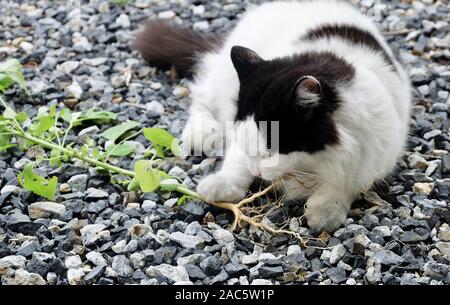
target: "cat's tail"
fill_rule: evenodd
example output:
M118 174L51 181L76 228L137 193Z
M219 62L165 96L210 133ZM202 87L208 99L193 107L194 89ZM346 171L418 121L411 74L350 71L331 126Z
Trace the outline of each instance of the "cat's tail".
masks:
M142 56L149 64L158 68L165 69L169 68L173 66L181 77L191 77L194 72L193 70L199 54L214 50L220 47L222 40L217 36L211 34L201 33L195 31L189 28L173 24L167 21L155 19L147 22L142 30L137 35L133 43L133 47L139 51Z

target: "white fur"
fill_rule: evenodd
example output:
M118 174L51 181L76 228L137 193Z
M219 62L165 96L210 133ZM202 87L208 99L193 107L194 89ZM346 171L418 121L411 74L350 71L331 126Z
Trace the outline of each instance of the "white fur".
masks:
M339 134L340 144L328 147L323 151L312 154L296 152L285 155L278 154L268 157L264 153L258 158L245 156L238 143L242 143L242 136L232 143L226 154L224 164L220 171L203 179L198 186L199 193L208 201L233 201L242 198L254 175L258 175L267 180L283 179L283 191L291 199L308 198L306 215L309 225L316 229L332 230L343 224L352 202L361 192L371 187L374 181L385 176L393 169L406 141L411 101L409 81L399 64L394 63L400 74L392 72L381 56L370 49L352 45L337 38L308 42L299 41L299 37L310 29L322 24L339 23L355 25L368 31L378 37L387 51L391 52L372 22L348 4L331 0L309 2L288 1L267 3L250 10L244 15L219 52L203 55L197 70L197 77L190 85L193 101L188 122L183 135L184 144L199 151L205 150L204 138L213 137L224 123L234 120L239 81L230 59L230 48L235 45L241 45L256 51L262 58L267 60L309 50L333 52L356 67L355 79L346 87L339 87L339 93L344 102L333 115ZM245 134L253 120L247 120L239 125L237 134Z

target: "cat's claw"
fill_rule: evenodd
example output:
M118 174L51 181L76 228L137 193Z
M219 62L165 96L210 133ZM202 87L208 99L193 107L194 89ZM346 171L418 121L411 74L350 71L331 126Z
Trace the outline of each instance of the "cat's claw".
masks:
M235 202L245 197L246 193L245 189L242 189L242 186L235 182L231 180L232 178L226 176L219 173L217 173L208 176L202 179L199 184L197 188L197 192L201 195L204 200L208 202Z

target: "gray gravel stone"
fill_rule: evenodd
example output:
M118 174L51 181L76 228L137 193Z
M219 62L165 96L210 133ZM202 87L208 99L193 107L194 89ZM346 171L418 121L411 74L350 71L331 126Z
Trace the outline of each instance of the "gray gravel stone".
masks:
M113 258L112 264L112 268L119 276L127 278L127 277L131 277L134 271L132 267L131 268L131 263L127 257L123 255L118 255Z
M180 245L184 248L186 248L199 249L204 247L204 241L203 239L196 236L189 235L181 232L175 232L170 234L170 239Z

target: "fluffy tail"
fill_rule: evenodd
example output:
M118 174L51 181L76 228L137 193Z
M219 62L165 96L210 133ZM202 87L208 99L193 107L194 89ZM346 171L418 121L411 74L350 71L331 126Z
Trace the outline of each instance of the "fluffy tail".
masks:
M200 33L185 27L174 25L166 21L155 19L146 23L143 30L138 34L132 46L139 51L142 56L149 64L158 68L165 69L169 68L173 66L181 77L188 77L192 76L194 67L196 63L196 58L199 54L217 49L221 43L221 39L215 35Z

